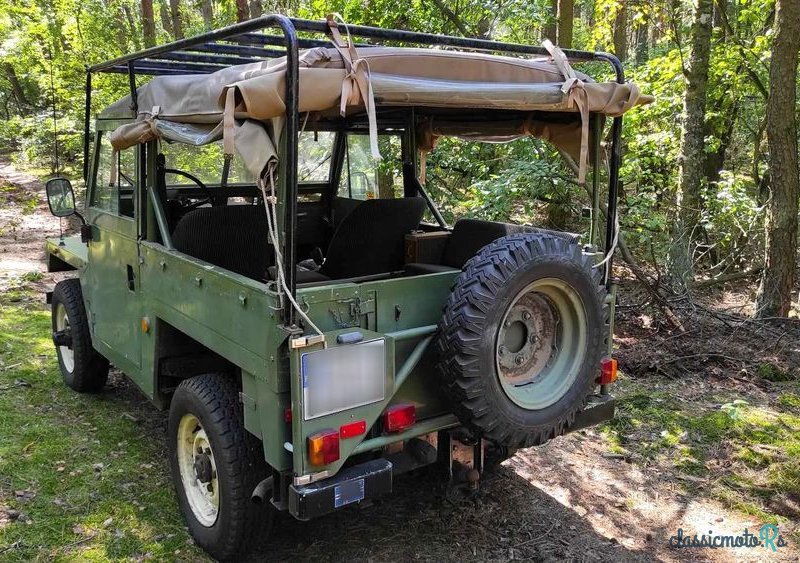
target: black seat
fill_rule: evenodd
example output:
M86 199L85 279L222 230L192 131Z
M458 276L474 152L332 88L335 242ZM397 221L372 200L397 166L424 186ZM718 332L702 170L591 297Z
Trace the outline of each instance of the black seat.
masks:
M232 205L199 208L189 212L180 219L172 234L173 243L176 249L189 255L256 280L265 280L267 269L273 262L273 251L269 243L266 211L262 205Z
M455 223L451 234L447 239L442 254L440 264L407 264L405 268L406 273L412 275L462 269L465 263L479 252L483 247L500 238L508 235L525 232L544 233L577 243L581 240L579 235L571 233L555 231L523 225L518 225L473 219L461 219Z
M401 270L404 262L404 235L418 227L425 209L425 201L417 197L395 199L379 199L367 200L356 207L343 218L331 239L325 261L319 270L321 274L333 279L351 278Z

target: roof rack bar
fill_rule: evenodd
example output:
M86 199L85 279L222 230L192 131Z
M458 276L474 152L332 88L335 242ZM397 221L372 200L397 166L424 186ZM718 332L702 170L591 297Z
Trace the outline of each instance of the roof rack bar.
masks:
M281 37L259 33L244 33L227 39L227 40L260 45L268 45L285 46L285 40ZM332 47L333 45L330 41L301 38L297 38L298 46L302 48L325 47Z
M266 49L258 47L219 43L206 43L195 47L188 47L184 52L194 51L201 52L210 53L229 54L244 57L277 58L285 55L285 51L277 49Z
M549 56L549 52L544 47L479 39L463 38L451 36L378 28L376 27L348 24L347 28L352 36L429 45L449 46L470 49L501 52ZM570 59L577 61L603 60L611 63L617 73L618 80L620 80L621 65L615 56L606 53L564 49L565 55ZM294 18L290 18L297 30L321 33L328 33L328 22Z
M190 72L172 69L151 68L146 66L141 66L137 65L136 70L136 75L149 76L177 76L191 74L210 74L207 72L202 72L192 71ZM119 65L100 71L104 74L128 74L128 69L127 65Z
M115 58L89 67L89 72L98 72L132 60L141 60L159 54L163 54L179 50L183 50L213 41L224 40L230 41L232 37L269 27L275 27L277 21L282 20L290 21L283 16L275 15L269 15L235 24L213 31L150 48L134 53Z
M227 65L232 65L247 64L261 61L259 59L221 55L209 55L196 53L176 52L171 53L152 55L149 59L195 63L207 63Z

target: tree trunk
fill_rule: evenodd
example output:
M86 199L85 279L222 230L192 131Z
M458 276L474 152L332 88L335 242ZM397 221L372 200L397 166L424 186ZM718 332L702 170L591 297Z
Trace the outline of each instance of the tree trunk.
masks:
M796 79L800 46L800 4L795 0L777 0L770 77L769 96L767 106L767 134L769 153L770 185L771 197L767 210L766 225L765 266L756 300L756 317L787 316L790 310L797 248L798 212L798 197L800 193L800 179L798 172L797 130L795 113L796 93Z
M198 0L197 4L203 20L205 29L209 30L213 29L214 25L213 5L211 0Z
M640 22L635 32L635 56L637 65L644 63L647 60L649 48L648 38L649 40L649 26L647 20Z
M31 105L27 98L25 91L12 64L7 62L2 62L2 71L10 84L12 93L18 107L20 114L25 114Z
M692 50L689 60L689 66L684 71L687 80L686 91L684 96L681 150L679 158L679 183L676 195L675 215L673 221L668 266L668 276L674 289L681 293L686 291L693 278L693 255L694 243L703 205L702 193L705 182L705 139L706 89L708 75L712 21L712 0L697 0L691 32Z
M627 10L624 0L618 2L617 13L615 18L613 35L614 49L614 54L621 60L625 60L627 55Z
M565 48L571 48L572 44L574 9L574 0L558 0L558 46Z
M164 31L170 35L174 36L174 31L172 26L172 22L170 18L168 2L167 0L161 0L158 6L159 16L161 21L161 25Z
M131 37L135 48L137 51L141 49L141 43L132 12L129 6L123 4L122 9L128 26L129 32L129 37Z
M237 22L242 22L250 19L249 12L248 4L248 0L236 0L236 8Z
M175 39L180 39L184 37L182 21L180 13L180 0L169 0L171 21L172 21L172 26Z
M555 43L557 42L557 33L558 11L558 0L550 0L550 7L551 11L542 31L543 36L542 39L548 39Z
M153 6L153 0L141 0L142 30L145 47L151 47L155 45L155 24Z
M250 18L257 18L263 15L264 10L263 9L263 5L261 0L249 0Z

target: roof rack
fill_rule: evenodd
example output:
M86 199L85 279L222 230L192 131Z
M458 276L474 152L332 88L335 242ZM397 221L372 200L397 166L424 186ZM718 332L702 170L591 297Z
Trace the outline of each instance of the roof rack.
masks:
M284 180L290 192L286 209L286 237L284 255L287 263L294 265L296 249L294 245L297 185L297 135L299 130L298 103L299 49L334 46L329 40L298 37L297 33L327 37L330 28L326 21L301 19L272 14L188 38L157 46L87 67L84 133L84 177L88 178L92 75L96 73L113 73L128 74L133 113L138 111L136 75L178 75L211 73L235 64L257 63L272 58L286 56L286 137L295 141L286 143ZM366 47L388 41L404 45L449 47L503 54L549 56L545 47L355 25L345 25L350 36L368 41L355 46ZM621 146L622 116L612 120L606 234L606 246L611 245L615 229ZM599 61L611 64L618 83L624 83L624 71L617 57L609 53L564 49L566 57L575 62ZM294 267L287 270L287 283L293 296L296 292ZM294 310L287 300L285 318L286 326L294 325ZM279 29L283 35L272 35L263 31ZM610 259L605 267L611 271Z

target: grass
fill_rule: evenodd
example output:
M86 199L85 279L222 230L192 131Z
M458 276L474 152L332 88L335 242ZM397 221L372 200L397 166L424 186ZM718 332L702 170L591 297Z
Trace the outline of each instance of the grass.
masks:
M18 289L9 301L7 294L0 298L0 484L0 560L27 561L39 559L78 560L140 559L144 558L196 560L204 557L190 542L179 515L164 456L163 417L147 405L142 396L128 388L127 398L109 390L97 396L78 395L62 385L50 337L50 318L37 295L36 303Z
M791 391L794 382L776 384L786 386L787 392L778 394L773 404L751 404L731 390L705 397L700 401L681 400L679 383L654 390L646 383L627 381L624 393L620 396L617 416L602 428L616 452L628 454L633 461L644 465L657 464L662 467L671 467L685 491L717 499L730 507L770 523L792 522L799 516L796 508L800 502L800 396Z

